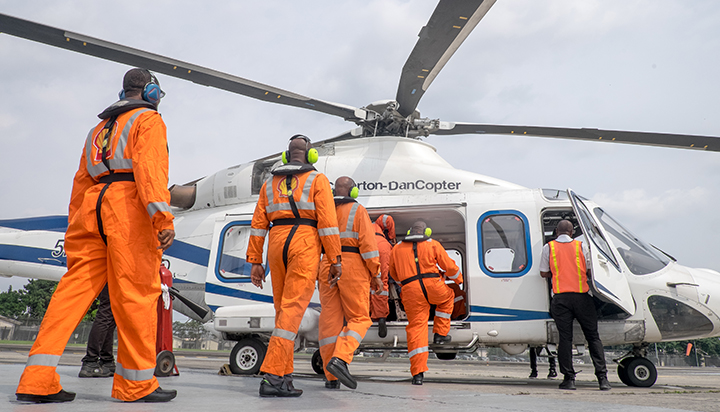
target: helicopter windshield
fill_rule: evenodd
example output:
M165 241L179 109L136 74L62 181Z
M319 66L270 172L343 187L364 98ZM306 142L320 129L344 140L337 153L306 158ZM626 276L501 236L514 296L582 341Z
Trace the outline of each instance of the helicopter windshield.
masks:
M616 248L629 270L636 275L643 275L656 272L665 267L669 263L669 259L662 254L654 251L653 248L635 236L616 221L601 208L595 207L594 212L608 234Z

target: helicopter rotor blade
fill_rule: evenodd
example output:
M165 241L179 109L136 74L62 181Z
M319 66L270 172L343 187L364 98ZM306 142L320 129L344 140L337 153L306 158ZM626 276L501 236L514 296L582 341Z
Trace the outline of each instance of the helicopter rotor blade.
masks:
M437 135L480 134L509 135L515 135L583 140L590 141L606 141L610 142L653 146L714 151L720 151L720 137L678 134L606 130L587 128L572 128L502 125L441 122L440 129L430 133Z
M441 0L435 9L426 26L423 27L418 35L419 39L403 67L396 98L399 105L398 111L404 118L413 113L424 93L447 62L495 2L495 0Z
M298 107L341 117L347 121L363 122L368 114L365 110L346 105L318 100L243 78L171 58L72 32L37 23L0 13L0 32L49 45L136 67L140 67L199 84L213 87L268 102Z

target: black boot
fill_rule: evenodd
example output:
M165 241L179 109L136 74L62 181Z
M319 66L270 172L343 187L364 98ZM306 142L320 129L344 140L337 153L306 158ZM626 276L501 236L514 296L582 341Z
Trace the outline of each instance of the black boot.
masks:
M598 376L599 388L602 391L606 391L611 389L611 386L608 380L606 375L600 375L602 376Z
M325 388L328 389L338 389L340 388L340 384L339 380L331 380L325 382Z
M421 373L417 374L412 377L412 384L415 385L421 385L423 384L424 374L422 371Z
M535 369L531 370L531 374L529 376L530 379L534 379L538 377L538 373L537 370L533 370Z
M448 335L443 336L436 333L434 334L433 343L436 345L441 345L449 343L452 341L452 337Z
M18 401L22 402L43 403L56 403L73 401L76 395L75 393L66 391L61 389L58 393L50 395L39 395L16 393L16 397Z
M357 382L353 376L349 372L346 362L336 357L331 358L326 367L327 371L329 371L332 375L336 376L341 383L351 389L357 389Z
M381 338L385 338L387 335L387 331L386 318L382 318L378 319L378 336Z
M575 378L574 375L569 374L565 374L564 379L559 386L559 389L570 390L576 390L575 382Z
M261 383L259 390L259 395L262 397L298 397L302 395L303 391L295 388L290 384L284 381L278 386L274 385L268 380L264 378Z
M115 371L111 372L109 370L104 368L99 362L95 361L93 362L84 362L78 375L78 377L83 378L95 378L112 377Z
M135 402L157 403L164 402L168 402L176 397L178 391L174 390L165 390L159 387L156 390L145 396L141 398L136 400Z
M549 379L551 379L557 377L557 373L555 368L554 367L550 367L547 377Z

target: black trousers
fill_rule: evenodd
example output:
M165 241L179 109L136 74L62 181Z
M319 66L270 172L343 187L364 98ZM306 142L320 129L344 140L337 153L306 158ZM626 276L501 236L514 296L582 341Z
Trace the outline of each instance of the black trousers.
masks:
M99 361L103 363L110 363L114 362L113 348L114 334L116 327L111 307L107 283L104 288L100 293L98 297L99 305L88 339L86 355L82 360L83 363Z
M529 349L530 363L531 371L537 372L537 355L541 353L544 348L542 347L530 347ZM554 370L556 366L555 357L553 356L546 350L548 353L548 357L549 369Z
M597 329L597 315L593 299L588 293L561 293L554 296L551 303L551 314L559 331L558 360L561 374L575 376L572 358L573 319L576 319L582 328L595 369L596 376L606 376L607 371L603 348Z

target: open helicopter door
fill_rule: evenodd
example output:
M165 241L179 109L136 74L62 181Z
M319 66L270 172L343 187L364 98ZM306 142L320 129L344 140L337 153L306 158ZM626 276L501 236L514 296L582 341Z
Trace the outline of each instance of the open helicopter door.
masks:
M637 309L628 283L625 275L614 252L614 248L602 226L577 194L568 188L567 192L578 221L585 236L587 245L590 251L591 271L591 280L593 291L619 307L629 315L633 315Z
M233 214L216 218L207 270L206 283L206 300L208 305L213 308L231 305L237 305L237 298L245 300L244 304L272 303L272 289L268 278L263 291L250 284L250 273L251 265L245 261L250 235L252 214ZM265 252L267 249L267 242L265 242Z

